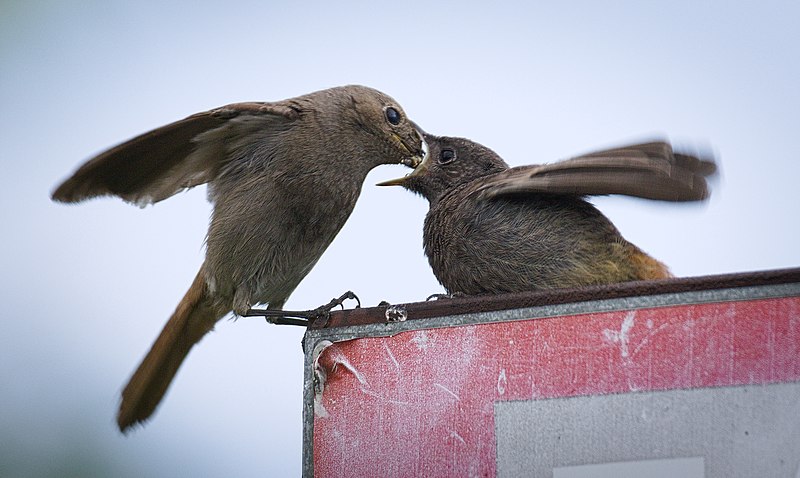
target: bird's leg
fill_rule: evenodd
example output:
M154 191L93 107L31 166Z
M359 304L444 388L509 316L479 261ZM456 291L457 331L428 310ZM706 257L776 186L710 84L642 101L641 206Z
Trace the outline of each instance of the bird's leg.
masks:
M313 319L320 318L327 318L334 307L341 306L344 310L344 301L348 299L353 299L357 301L356 309L361 307L360 301L356 295L351 291L347 291L339 297L333 299L328 303L320 306L314 309L302 311L291 311L275 309L249 309L243 316L247 317L262 316L270 323L278 325L291 325L308 326Z
M279 309L255 309L251 308L241 316L244 317L264 317L268 323L279 325L288 325L307 326L309 322L308 318L304 316L298 316L299 312L281 310Z

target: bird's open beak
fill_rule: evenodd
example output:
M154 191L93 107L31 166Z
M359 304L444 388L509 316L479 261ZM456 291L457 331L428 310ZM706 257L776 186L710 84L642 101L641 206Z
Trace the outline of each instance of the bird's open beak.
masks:
M429 166L429 158L430 156L427 144L423 138L422 143L423 157L415 156L407 160L402 161L404 165L415 168L412 172L405 176L377 183L378 186L402 186L408 178L424 174L427 170Z

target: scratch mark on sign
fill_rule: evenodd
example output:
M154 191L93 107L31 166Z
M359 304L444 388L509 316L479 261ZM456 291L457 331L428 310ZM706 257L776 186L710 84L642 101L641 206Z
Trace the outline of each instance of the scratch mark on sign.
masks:
M383 344L387 354L394 365L396 370L399 372L400 371L400 367L399 363L392 352L391 351L386 341L384 341Z
M431 345L431 341L425 330L421 330L414 333L411 341L421 350L427 350Z
M506 390L507 380L506 372L505 368L502 368L498 377L497 384L497 390L499 395L504 395Z
M455 393L443 385L439 383L434 383L433 385L448 393L449 394L457 400L460 400L460 397Z
M457 431L451 430L449 434L450 439L451 438L454 438L459 441L462 445L466 445L466 444L465 440L456 432Z
M641 349L642 347L646 346L649 342L651 338L660 332L671 325L667 323L664 323L649 332L640 342L634 349L630 356L635 356ZM652 328L652 321L648 321L649 323L649 327Z
M629 311L625 316L621 324L619 331L609 329L605 329L603 333L606 339L611 342L619 344L621 352L621 356L628 359L629 355L628 345L629 343L629 333L634 325L634 320L636 313L635 311Z
M389 399L382 395L370 389L362 387L360 389L362 393L375 398L380 401L396 405L401 405L405 406L407 405L411 405L411 402L397 400Z
M362 385L369 386L366 379L350 362L343 354L337 353L334 359L334 363L331 371L335 371L338 366L340 365L344 368L352 373L353 375Z

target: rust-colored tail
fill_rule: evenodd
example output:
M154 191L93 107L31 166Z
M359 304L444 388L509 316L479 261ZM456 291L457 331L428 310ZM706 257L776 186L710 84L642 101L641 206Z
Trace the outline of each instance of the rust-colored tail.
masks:
M202 266L194 281L145 357L130 379L122 393L120 406L117 417L117 422L121 431L125 432L132 426L148 419L160 402L179 368L191 349L207 333L212 330L216 322L228 312L219 306L215 306L209 296Z
M674 277L666 265L647 254L637 247L633 246L634 250L630 257L632 263L638 275L637 280L649 280L662 279Z

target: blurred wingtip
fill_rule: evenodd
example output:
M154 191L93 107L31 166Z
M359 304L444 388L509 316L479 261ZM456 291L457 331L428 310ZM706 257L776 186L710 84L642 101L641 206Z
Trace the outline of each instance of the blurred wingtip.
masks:
M99 190L90 183L76 176L72 176L60 184L52 191L50 196L53 201L66 204L72 204L80 202L109 193L106 191Z
M72 181L68 180L62 183L53 190L50 196L53 201L61 203L75 203L83 199L76 191L75 185Z

